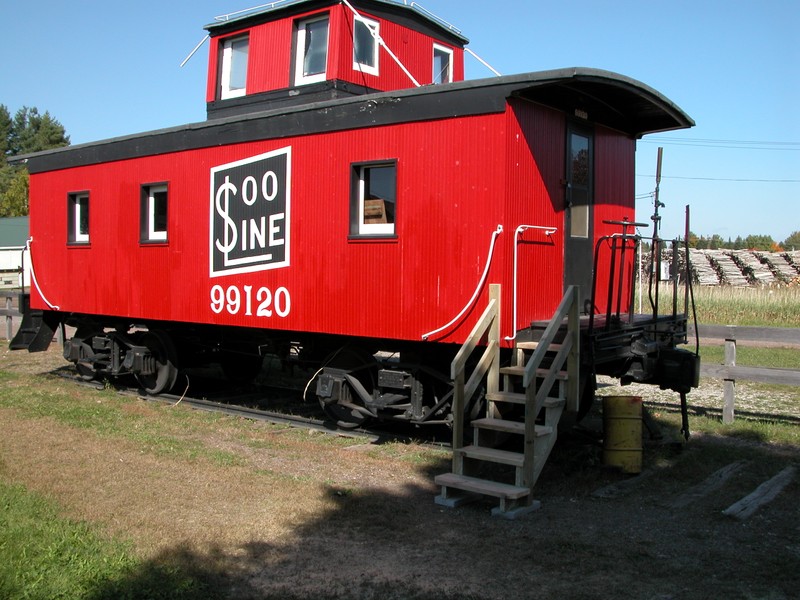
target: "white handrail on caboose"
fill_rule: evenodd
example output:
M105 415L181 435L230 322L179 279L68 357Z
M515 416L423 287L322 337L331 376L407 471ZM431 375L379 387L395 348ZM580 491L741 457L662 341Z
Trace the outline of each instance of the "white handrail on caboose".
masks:
M518 274L518 252L520 237L524 232L530 229L542 230L548 237L557 232L557 228L553 227L532 225L519 225L515 231L514 246L513 286L512 311L513 315L512 320L513 335L503 338L507 341L512 341L516 339L517 333L517 312L518 300L517 296Z
M484 271L472 297L460 312L447 324L437 329L422 335L422 340L426 341L431 337L446 330L461 319L474 304L478 297L488 275L493 255L497 237L503 232L503 228L502 224L498 224L497 228L492 234L489 251Z
M45 296L36 277L34 267L31 248L31 243L33 240L32 236L26 241L26 248L29 256L30 268L30 274L31 280L40 296L48 306L53 310L59 311L60 307L52 304Z

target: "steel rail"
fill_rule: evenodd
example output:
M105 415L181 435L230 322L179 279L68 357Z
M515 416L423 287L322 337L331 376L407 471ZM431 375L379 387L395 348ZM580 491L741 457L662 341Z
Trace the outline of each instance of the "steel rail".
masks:
M279 425L285 425L296 428L316 431L332 435L366 441L375 444L381 444L391 441L416 443L420 445L438 449L449 447L448 443L432 441L423 441L408 435L385 431L376 431L363 428L347 429L338 428L330 422L314 418L255 408L212 400L195 398L173 394L163 394L151 396L141 394L138 388L117 383L114 388L116 392L122 395L134 397L144 401L165 404L172 406L187 405L193 409ZM94 381L84 381L66 369L51 372L76 384L99 390L105 389L104 385ZM293 388L282 388L275 386L266 386L267 390L297 393L301 392ZM254 393L232 395L227 401L255 397Z

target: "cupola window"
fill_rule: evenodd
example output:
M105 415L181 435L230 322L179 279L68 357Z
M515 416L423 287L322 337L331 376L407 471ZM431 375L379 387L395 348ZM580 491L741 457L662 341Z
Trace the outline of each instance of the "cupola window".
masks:
M353 69L368 74L379 75L379 46L376 38L372 32L379 33L379 23L362 17L355 17L353 34L354 48L354 60Z
M246 95L247 72L249 48L249 36L243 36L224 40L221 44L221 72L220 81L221 85L220 98L225 99L240 97Z
M307 84L325 81L327 68L328 48L329 20L328 16L299 22L297 28L297 53L295 65L295 78L296 84Z
M434 44L433 51L433 73L432 84L440 84L451 83L453 80L453 50L446 47Z

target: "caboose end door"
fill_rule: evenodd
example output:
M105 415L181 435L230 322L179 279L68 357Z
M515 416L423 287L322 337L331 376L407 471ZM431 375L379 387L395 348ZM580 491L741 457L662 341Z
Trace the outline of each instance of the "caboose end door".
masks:
M580 305L585 313L592 309L590 305L593 264L593 159L593 135L591 131L576 124L572 124L568 127L567 136L565 218L565 226L564 289L572 285L578 285L580 289Z

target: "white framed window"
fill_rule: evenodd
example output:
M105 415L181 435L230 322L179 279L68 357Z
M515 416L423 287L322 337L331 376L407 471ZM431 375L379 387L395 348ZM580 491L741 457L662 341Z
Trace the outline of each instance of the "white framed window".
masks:
M315 83L325 81L327 72L329 25L329 16L324 16L298 22L296 36L295 79L295 85Z
M79 193L73 193L68 195L68 243L73 244L87 244L90 242L89 231L89 192L81 192Z
M380 23L360 16L354 16L353 41L354 46L353 63L354 70L373 75L379 75L379 44L376 37L379 33Z
M220 99L228 99L244 96L246 92L249 46L249 35L226 39L221 42Z
M453 80L453 49L436 44L433 45L433 71L432 84L440 84L451 83Z
M167 242L168 189L167 184L151 184L142 186L140 217L140 241L144 243L149 242Z
M351 236L395 236L397 193L397 162L391 161L353 165L351 199Z

